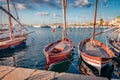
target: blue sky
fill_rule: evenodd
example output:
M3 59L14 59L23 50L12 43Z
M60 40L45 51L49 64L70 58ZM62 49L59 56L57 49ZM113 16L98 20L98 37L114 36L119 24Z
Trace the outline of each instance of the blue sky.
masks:
M62 18L61 1L63 0L14 0L14 2L18 12L18 14L22 23L29 24L41 24L58 23L62 22ZM93 21L94 5L94 0L67 0L67 22L76 22L78 23L89 22ZM120 16L120 0L98 0L98 6L97 19L98 21L101 17L102 18L106 21L112 20L113 19L117 16ZM6 15L2 12L0 10L0 16L2 19L0 19L1 20L2 20L2 23L5 23L6 17ZM11 12L15 17L15 13L11 0L8 1L10 1ZM5 0L0 0L0 6L6 7L6 5ZM1 21L0 22L1 24Z

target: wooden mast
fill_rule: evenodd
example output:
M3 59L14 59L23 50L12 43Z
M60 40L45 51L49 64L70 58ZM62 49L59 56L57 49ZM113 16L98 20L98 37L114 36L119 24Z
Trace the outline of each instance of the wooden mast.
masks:
M63 23L62 36L62 42L64 42L65 35L66 29L66 0L62 0L62 5L63 17Z
M12 20L13 19L19 24L27 31L28 31L26 27L19 22L13 15L1 6L0 5L0 9L6 13L11 16Z
M96 17L97 9L98 0L95 0L94 13L94 23L92 36L92 41L94 40L95 34L96 21ZM94 42L92 42L92 43L93 43Z
M12 41L13 37L12 26L11 17L8 13L8 22L10 34L10 38ZM8 12L10 13L9 2L10 1L6 0Z

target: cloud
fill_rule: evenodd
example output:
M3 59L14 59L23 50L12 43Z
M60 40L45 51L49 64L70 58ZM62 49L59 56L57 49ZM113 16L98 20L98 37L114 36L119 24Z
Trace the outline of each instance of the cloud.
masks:
M60 17L61 16L55 13L54 13L50 16L56 17Z
M51 15L47 12L38 12L34 15L39 16L48 16Z
M22 10L26 9L26 6L23 4L17 3L16 6L17 9ZM14 8L15 7L11 4L9 4L10 10L13 10ZM3 6L3 7L7 9L7 5L5 4L1 6Z
M56 0L56 4L61 4L61 0Z
M28 9L32 9L32 10L36 9L40 8L39 9L43 7L42 3L43 4L45 4L45 5L50 7L53 8L61 9L61 4L62 6L61 1L63 0L14 0L15 5L16 3L17 8L21 10ZM90 7L91 5L91 3L87 0L72 0L70 4L69 2L71 1L69 0L67 0L67 5L71 6L72 7ZM0 0L0 1L4 1L5 0ZM107 0L103 0L105 1Z
M27 9L31 9L40 8L41 6L41 4L46 4L47 6L57 8L58 5L56 4L56 0L15 0L15 3L25 4L23 5L26 6Z
M38 12L34 15L37 16L50 16L55 17L59 17L61 16L55 13L51 14L47 12Z
M0 0L0 2L3 2L5 0Z
M70 3L69 6L72 7L90 7L91 5L91 3L87 0L77 0L73 3Z
M107 6L107 0L101 0L104 5Z
M43 0L46 2L50 2L50 0Z
M13 5L9 4L9 6L10 10L14 9ZM3 7L7 9L7 5L5 4L1 6L3 6Z
M16 7L20 10L25 10L26 8L25 4L19 3L17 3Z

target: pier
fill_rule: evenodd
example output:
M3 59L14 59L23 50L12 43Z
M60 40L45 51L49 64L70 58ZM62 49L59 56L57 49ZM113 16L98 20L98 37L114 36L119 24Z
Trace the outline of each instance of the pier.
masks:
M14 67L6 66L0 66L0 80L108 80L107 78L92 76L83 75L77 74L63 73L54 72L50 71L40 70L33 69L23 68ZM112 80L114 80L113 78Z

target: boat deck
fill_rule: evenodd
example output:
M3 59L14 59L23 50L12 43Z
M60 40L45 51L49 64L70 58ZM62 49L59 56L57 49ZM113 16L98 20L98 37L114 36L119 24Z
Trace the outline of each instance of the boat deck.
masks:
M88 54L89 55L98 57L109 58L109 56L101 47L96 45L94 46L90 43L92 42L87 42L84 46L84 52Z
M67 50L71 48L70 45L70 43L66 41L64 43L60 42L53 45L49 48L47 52L50 52L54 49L58 49L62 51L62 53L66 52Z
M7 32L1 32L0 37L0 39L8 38L9 36L9 31L5 31ZM16 36L22 35L20 34L22 33L23 35L23 32L21 32L21 33L17 31L13 31L13 35Z
M20 41L26 39L26 37L17 37L19 38L15 38L12 40L2 41L1 40L0 45L4 45L9 43L14 42Z

